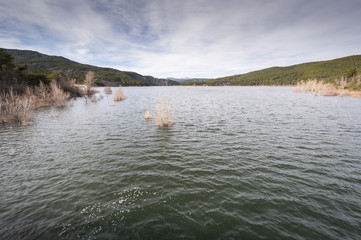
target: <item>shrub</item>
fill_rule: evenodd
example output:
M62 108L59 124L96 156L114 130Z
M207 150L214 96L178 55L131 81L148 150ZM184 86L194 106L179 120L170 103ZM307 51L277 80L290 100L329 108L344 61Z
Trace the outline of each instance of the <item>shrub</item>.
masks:
M89 93L90 89L94 83L96 79L95 78L95 73L92 71L88 71L85 76L84 85L86 85L88 90L88 95L90 92Z
M152 119L152 116L148 110L145 112L144 118L147 120Z
M90 101L95 103L99 100L98 99L95 95L93 95Z
M50 90L52 106L53 105L56 107L62 107L66 106L67 100L69 99L70 95L71 94L64 92L61 88L60 89L54 80L50 85Z
M123 87L119 86L116 92L115 92L113 100L116 101L122 101L126 99L126 97L123 92L122 89L122 88Z
M11 88L7 93L3 92L0 97L0 122L5 123L17 123L20 125L27 125L31 124L32 119L34 115L35 97L28 94L25 94L21 96L15 93Z
M107 94L111 94L112 93L112 89L108 86L107 85L104 89L104 93Z
M156 126L161 127L166 127L170 126L174 123L172 117L171 111L171 107L169 101L166 102L162 99L156 103L156 109L157 113L155 117L155 122Z

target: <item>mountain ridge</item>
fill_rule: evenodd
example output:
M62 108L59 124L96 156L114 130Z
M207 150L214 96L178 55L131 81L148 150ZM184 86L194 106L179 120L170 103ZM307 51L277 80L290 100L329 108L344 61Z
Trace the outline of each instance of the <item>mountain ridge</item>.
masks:
M48 55L32 50L8 49L2 49L14 57L14 63L17 65L27 65L29 70L34 73L47 75L55 71L61 71L65 72L75 79L81 81L84 79L85 74L89 71L95 72L97 80L96 85L104 85L115 86L119 85L128 86L161 86L178 85L177 82L170 80L157 78L150 76L144 76L138 73L129 71L123 71L111 68L94 66L92 65L80 63L61 56Z
M183 85L215 85L213 86L228 85L255 86L260 85L294 85L303 80L316 78L331 82L338 78L349 75L349 72L361 73L361 55L350 55L352 56L343 57L330 60L309 62L291 65L282 67L276 66L245 73L202 81L186 82L180 83Z

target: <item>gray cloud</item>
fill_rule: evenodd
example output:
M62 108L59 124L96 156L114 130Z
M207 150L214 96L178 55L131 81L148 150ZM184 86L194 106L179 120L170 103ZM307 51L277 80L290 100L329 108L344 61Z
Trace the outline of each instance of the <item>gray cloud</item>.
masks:
M178 77L213 77L237 74L275 65L288 65L308 61L328 59L360 53L361 28L358 23L361 15L361 1L351 0L341 2L330 0L304 1L268 0L250 1L228 0L200 0L168 1L164 0L148 1L121 1L109 0L87 1L53 1L39 0L27 1L13 0L0 3L0 39L2 47L8 47L38 50L50 54L61 55L85 63L114 67L124 70L130 70L159 77L173 76Z

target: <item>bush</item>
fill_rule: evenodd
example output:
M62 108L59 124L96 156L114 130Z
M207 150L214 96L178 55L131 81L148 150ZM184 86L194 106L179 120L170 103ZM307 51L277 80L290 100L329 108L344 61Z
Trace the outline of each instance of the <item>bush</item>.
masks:
M144 118L147 120L152 119L152 116L148 110L145 112Z
M9 92L5 93L4 90L0 96L0 123L17 123L20 125L30 125L34 114L35 99L34 96L28 94L20 95L14 93L13 89L10 89Z
M122 101L126 99L127 99L122 90L122 88L123 87L119 86L116 92L115 92L113 100L116 101Z
M112 93L112 89L108 86L107 85L104 89L104 93L107 94L111 94Z
M171 126L174 122L172 118L171 109L171 107L169 101L166 102L162 99L156 103L156 109L157 113L155 117L155 122L156 126L161 127L167 127Z
M53 81L50 85L50 89L51 101L52 105L56 107L62 107L66 106L66 103L70 96L70 94L65 92Z

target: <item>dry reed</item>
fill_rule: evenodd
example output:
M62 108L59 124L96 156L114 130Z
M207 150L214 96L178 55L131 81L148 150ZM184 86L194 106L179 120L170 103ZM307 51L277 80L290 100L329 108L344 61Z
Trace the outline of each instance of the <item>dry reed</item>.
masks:
M107 94L112 94L112 89L108 86L107 85L104 89L104 93Z
M151 113L147 110L148 111L145 111L144 117L147 121L148 120L152 119L152 117Z
M19 95L15 93L11 88L8 93L3 92L0 97L0 123L17 123L20 125L27 125L31 124L34 113L35 99L33 96L25 95Z
M66 106L67 100L69 99L70 95L70 94L65 92L53 81L50 85L50 89L51 99L52 105L56 107L62 107Z
M15 93L11 87L8 92L4 92L0 93L0 123L17 123L20 125L27 125L31 124L33 117L35 113L35 109L42 107L48 107L52 105L56 107L61 107L65 106L69 97L69 93L64 92L55 82L52 82L49 87L42 83L35 87L31 88L27 87L22 95Z
M126 99L127 99L122 90L122 88L123 87L119 86L116 92L115 92L113 100L116 101L122 101Z
M336 80L335 84L325 83L322 80L312 79L305 81L300 82L298 85L299 89L295 89L294 92L304 91L305 92L312 92L316 95L320 92L325 96L350 95L354 97L358 97L361 96L361 74L355 76L347 78L348 77L342 77Z
M156 109L157 113L155 117L155 122L156 126L161 127L166 127L171 126L174 122L172 118L171 109L171 107L169 101L165 101L162 99L156 103Z
M298 85L298 86L300 89L300 91L309 92L311 92L315 94L316 96L318 93L322 93L325 96L335 96L339 94L339 92L337 88L333 85L329 83L325 83L321 80L314 79L310 79L310 80L300 82Z
M95 103L99 100L98 99L95 95L93 95L90 101Z

